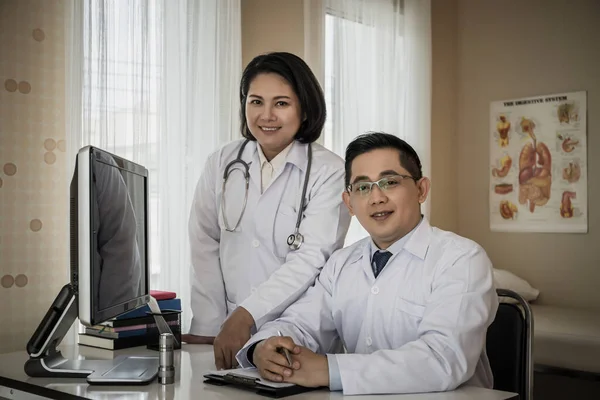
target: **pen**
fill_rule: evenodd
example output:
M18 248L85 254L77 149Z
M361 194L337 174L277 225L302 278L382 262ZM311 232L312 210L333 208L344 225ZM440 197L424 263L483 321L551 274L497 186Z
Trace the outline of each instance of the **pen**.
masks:
M288 349L284 348L279 349L282 351L285 356L290 367L292 366L292 362ZM283 337L283 334L278 329L278 335L281 337Z

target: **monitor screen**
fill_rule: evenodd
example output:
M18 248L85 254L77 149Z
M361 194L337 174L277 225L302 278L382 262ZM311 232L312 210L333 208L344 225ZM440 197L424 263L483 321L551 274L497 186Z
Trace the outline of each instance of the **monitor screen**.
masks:
M71 188L72 216L71 233L71 278L77 293L80 321L85 325L92 326L146 304L149 300L147 235L148 229L148 192L147 171L144 167L94 147L89 146L80 150L77 157L77 165Z

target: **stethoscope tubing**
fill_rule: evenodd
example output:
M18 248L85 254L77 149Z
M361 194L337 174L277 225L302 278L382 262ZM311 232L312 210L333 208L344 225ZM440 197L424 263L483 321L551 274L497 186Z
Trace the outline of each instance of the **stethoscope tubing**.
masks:
M307 165L301 197L301 200L298 212L296 224L294 233L297 234L299 233L299 227L301 223L302 217L304 211L307 187L312 163L312 147L309 142L308 149L308 156Z
M227 164L224 171L222 188L221 197L221 208L225 229L229 232L234 232L238 228L244 214L247 203L248 194L249 188L249 166L246 162L241 159L241 156L245 147L249 140L245 140L241 147L235 160L233 160ZM225 211L226 207L225 198L225 193L226 183L230 172L232 167L239 163L244 167L245 189L244 203L243 204L242 211L233 229L229 228L229 223L228 223Z
M242 158L243 152L250 139L246 139L239 150L236 158L227 164L224 170L221 197L221 210L225 227L228 232L234 232L239 226L243 217L247 203L249 188L249 166ZM245 192L244 201L240 215L234 227L230 228L225 211L226 207L225 194L227 180L232 168L237 164L241 164L243 168L245 181ZM312 163L312 147L310 143L308 146L308 157L300 203L294 233L290 237L296 237L298 244L294 245L290 244L290 246L293 250L297 250L303 243L303 237L299 232L299 228L301 223L306 201L306 194Z

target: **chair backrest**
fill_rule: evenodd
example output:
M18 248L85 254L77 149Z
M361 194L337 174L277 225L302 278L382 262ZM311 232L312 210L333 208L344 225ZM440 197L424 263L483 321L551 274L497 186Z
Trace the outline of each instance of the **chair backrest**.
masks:
M494 377L494 389L519 393L521 400L533 400L533 359L532 355L533 337L533 316L529 304L518 294L509 290L497 289L498 296L516 300L517 304L501 302L494 320L488 329L486 345L486 349Z

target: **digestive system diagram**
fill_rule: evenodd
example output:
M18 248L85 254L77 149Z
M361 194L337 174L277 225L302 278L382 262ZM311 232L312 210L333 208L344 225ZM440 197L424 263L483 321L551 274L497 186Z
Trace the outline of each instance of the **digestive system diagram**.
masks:
M498 211L504 220L512 220L517 217L521 205L530 213L534 213L537 207L547 206L553 194L553 159L551 151L552 146L539 139L536 133L538 128L534 119L526 117L520 117L517 124L523 140L519 145L518 160L516 164L506 148L509 144L511 124L505 115L500 115L497 119L496 129L498 136L497 144L499 148L505 149L492 166L491 171L492 176L495 180L493 187L494 195L501 197L498 206ZM576 184L581 179L582 169L579 161L575 159L554 167L558 174L563 183L570 185ZM572 218L574 214L573 200L578 198L576 191L566 188L557 190L556 196L561 195L560 204L555 211L563 218ZM562 151L562 155L567 157L576 150L580 140L572 135L558 132L555 148ZM561 122L568 121L568 113L561 107L557 116ZM514 170L519 179L511 179L510 172ZM514 192L516 199L506 196Z
M522 118L520 123L522 132L527 134L532 140L523 146L519 158L519 203L523 205L528 205L529 211L533 213L536 206L543 206L547 204L551 196L552 174L552 157L548 146L544 143L537 140L535 133L536 124L531 120L526 118Z
M490 174L490 205L492 230L539 231L568 231L573 227L573 232L587 229L587 190L585 104L585 99L576 97L557 104L550 104L552 100L530 105L515 105L511 102L493 103L491 111Z

